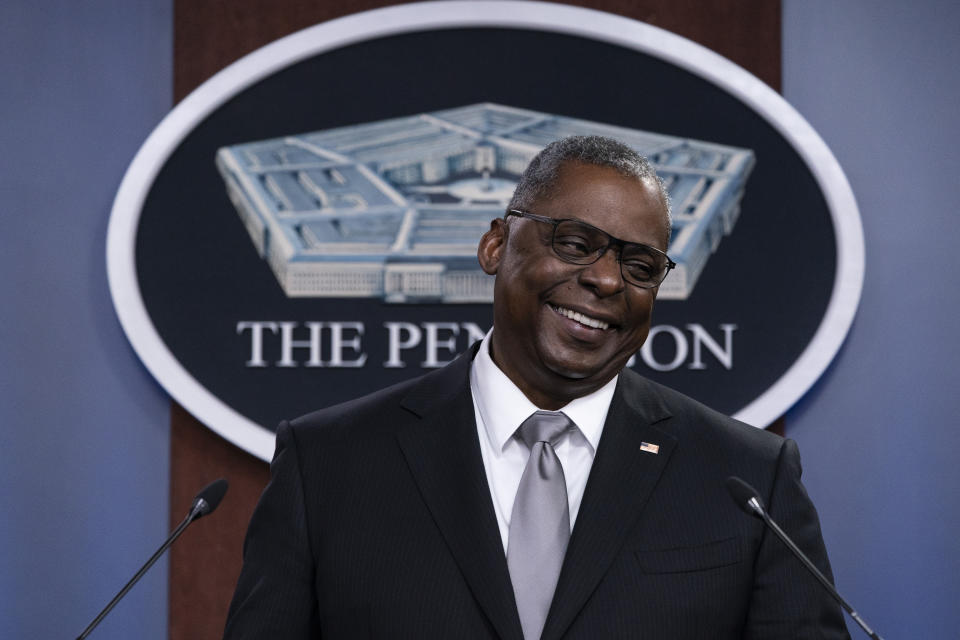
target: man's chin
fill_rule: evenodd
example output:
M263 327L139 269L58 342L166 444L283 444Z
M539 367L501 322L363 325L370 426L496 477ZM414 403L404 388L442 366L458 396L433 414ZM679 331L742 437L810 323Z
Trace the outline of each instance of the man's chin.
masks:
M552 362L548 364L550 371L563 380L573 382L587 382L593 379L602 380L604 371L602 367L585 367L583 362L572 363L566 362Z
M565 383L576 386L577 394L588 393L603 386L617 375L626 365L628 358L618 357L614 360L599 358L589 358L572 354L563 358L557 358L554 353L554 358L543 358L542 363L555 377L556 384L561 385ZM590 353L592 357L597 353Z

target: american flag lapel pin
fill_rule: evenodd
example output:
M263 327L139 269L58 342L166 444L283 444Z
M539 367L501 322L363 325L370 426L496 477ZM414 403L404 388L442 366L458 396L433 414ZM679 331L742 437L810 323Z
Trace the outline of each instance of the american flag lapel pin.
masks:
M640 450L648 453L657 454L659 451L659 445L646 442L642 442L640 446Z

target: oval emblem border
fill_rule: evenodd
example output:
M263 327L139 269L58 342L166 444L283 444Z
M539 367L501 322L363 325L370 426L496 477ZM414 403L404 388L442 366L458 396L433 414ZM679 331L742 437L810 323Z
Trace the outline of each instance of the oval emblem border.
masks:
M798 358L779 379L733 417L752 425L766 425L782 415L803 396L827 368L843 342L854 319L863 286L865 255L862 225L853 192L836 158L810 124L781 96L749 72L716 53L678 35L632 19L590 9L525 0L443 0L394 6L354 14L310 27L262 47L221 70L181 101L148 136L125 174L111 210L107 239L107 272L112 299L121 324L137 355L166 391L200 421L226 439L267 462L273 455L274 433L251 421L207 390L175 358L157 332L141 297L135 266L135 241L142 207L157 174L185 137L224 102L262 79L304 59L354 43L407 32L466 27L517 28L555 32L592 39L643 52L691 72L736 97L774 127L803 159L824 195L836 233L837 268L830 300L816 333Z

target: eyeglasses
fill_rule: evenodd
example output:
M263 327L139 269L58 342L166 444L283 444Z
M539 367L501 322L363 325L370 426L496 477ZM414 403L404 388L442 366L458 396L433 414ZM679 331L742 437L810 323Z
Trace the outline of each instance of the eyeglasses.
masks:
M676 264L663 251L647 245L620 240L600 229L584 222L574 219L556 219L518 210L511 209L506 212L505 218L511 215L553 225L553 232L551 242L552 250L562 260L569 263L583 265L592 264L599 260L610 247L618 247L622 279L638 287L647 289L657 287Z

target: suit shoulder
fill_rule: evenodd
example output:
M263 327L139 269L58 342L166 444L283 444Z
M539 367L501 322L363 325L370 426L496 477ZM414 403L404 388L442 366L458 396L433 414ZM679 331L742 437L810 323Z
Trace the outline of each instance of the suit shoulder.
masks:
M362 433L370 435L388 428L392 421L383 419L388 416L396 416L403 411L401 402L408 392L420 382L422 378L413 378L376 391L360 397L316 410L289 421L288 426L296 435L297 440L321 437L330 441L335 441Z
M659 404L658 408L666 418L658 426L678 436L690 436L708 446L730 447L743 451L752 451L767 458L777 458L785 440L781 436L747 424L713 409L697 400L671 388L650 380L630 370L625 370L627 386L631 388L634 401L646 404Z
M298 440L305 438L318 438L328 443L347 440L354 441L380 435L393 434L405 422L417 416L421 416L468 388L471 358L462 356L447 366L360 397L311 412L284 424L294 432Z

